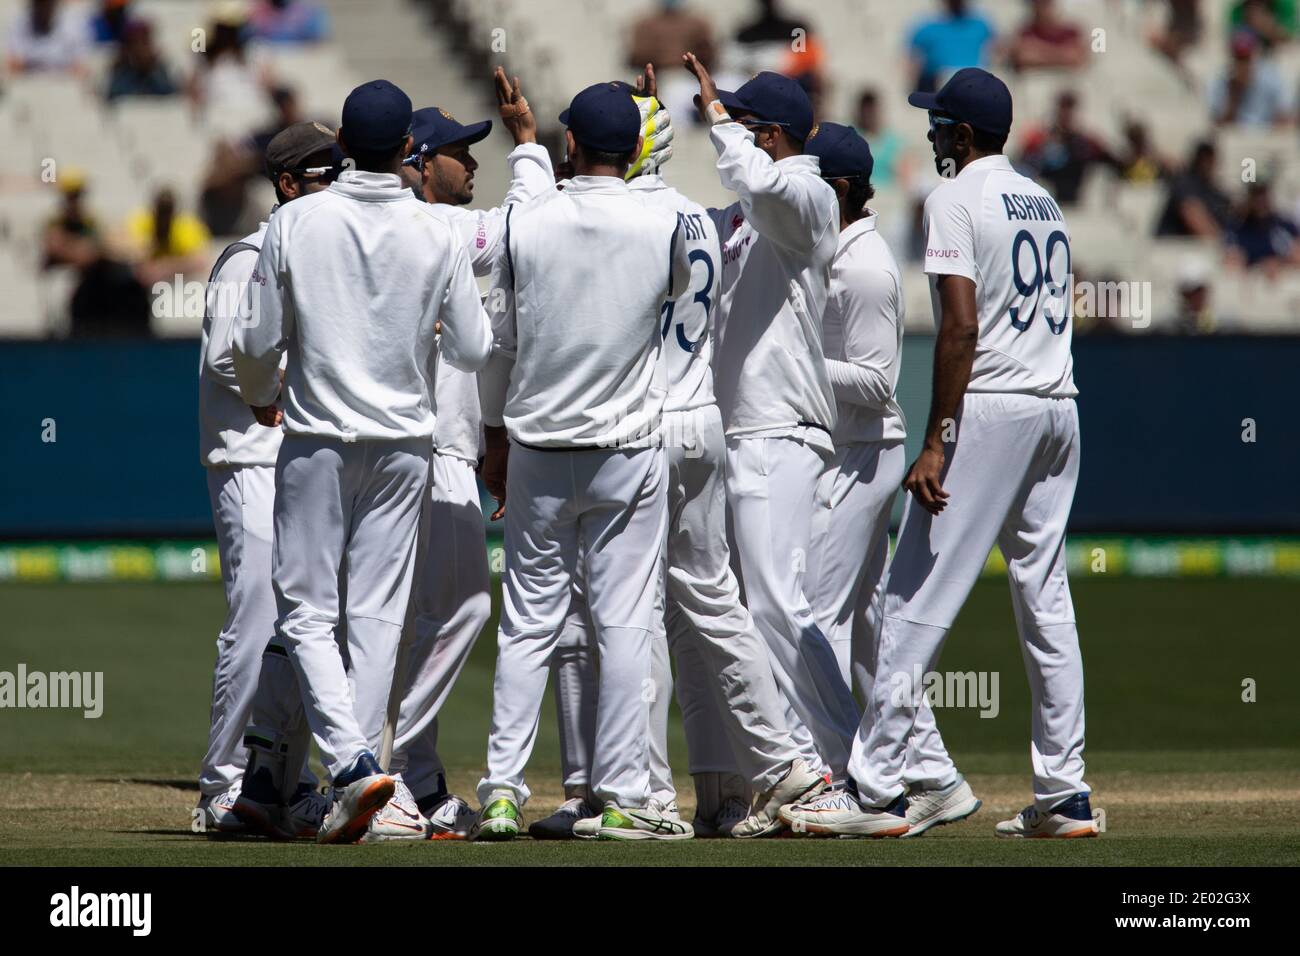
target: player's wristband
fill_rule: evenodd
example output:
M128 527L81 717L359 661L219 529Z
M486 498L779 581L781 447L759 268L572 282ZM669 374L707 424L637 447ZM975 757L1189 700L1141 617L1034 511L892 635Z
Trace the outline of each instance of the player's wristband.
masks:
M723 105L718 99L714 99L705 108L705 113L708 120L713 126L722 123L732 122L732 119Z

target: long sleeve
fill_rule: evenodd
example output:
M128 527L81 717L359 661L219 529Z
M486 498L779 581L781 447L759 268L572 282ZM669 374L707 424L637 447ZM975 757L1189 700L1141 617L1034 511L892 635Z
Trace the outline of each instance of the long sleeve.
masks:
M247 278L257 258L257 250L248 247L229 257L211 283L207 295L207 308L210 319L207 342L203 357L203 371L213 381L239 395L233 353L233 334L237 325L246 324L252 307L247 292L249 285Z
M903 303L896 280L887 270L864 264L851 264L843 268L837 265L829 308L835 309L842 324L842 358L828 356L826 365L836 399L850 404L879 407L893 397L899 362L899 332L903 319Z
M543 146L535 144L522 144L514 149L507 158L511 173L510 187L501 206L483 210L465 210L460 207L441 207L450 209L455 227L469 254L474 276L484 276L490 273L495 262L505 230L506 212L512 204L528 202L555 190L554 172L549 155Z
M512 264L508 255L501 255L494 266L490 288L487 297L488 312L491 320L493 341L492 353L479 378L481 415L485 426L502 427L507 394L515 359L517 342L515 302L514 298Z
M293 303L288 302L290 278L283 268L281 231L273 221L268 229L262 250L249 282L246 297L244 319L235 323L232 347L233 365L240 392L246 403L252 406L265 406L274 403L280 390L279 369L287 341L293 330Z
M468 256L463 246L453 242L451 275L438 316L441 323L441 352L452 366L464 372L473 373L483 368L490 354L492 339L490 320L483 308Z
M721 123L713 126L710 135L719 156L717 164L723 186L737 194L744 214L762 236L786 248L800 252L812 251L828 229L836 226L828 211L826 195L818 195L818 187L829 192L829 188L815 175L791 175L755 145L752 133L737 123Z

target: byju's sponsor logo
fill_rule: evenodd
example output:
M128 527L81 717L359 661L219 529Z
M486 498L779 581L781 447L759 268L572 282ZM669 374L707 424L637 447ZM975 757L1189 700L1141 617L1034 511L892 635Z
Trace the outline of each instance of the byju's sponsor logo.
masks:
M82 893L77 885L73 885L68 893L56 893L51 898L50 924L55 927L66 928L92 927L97 928L130 928L134 936L148 936L151 931L151 893Z
M0 709L81 709L86 719L97 719L103 714L103 672L53 672L29 671L25 663L18 663L16 672L0 671Z

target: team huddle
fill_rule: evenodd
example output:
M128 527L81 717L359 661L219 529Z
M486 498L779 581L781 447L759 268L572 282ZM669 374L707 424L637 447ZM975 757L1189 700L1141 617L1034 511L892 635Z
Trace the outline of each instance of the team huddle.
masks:
M345 102L339 131L308 122L281 131L266 149L279 204L259 230L223 252L210 279L200 375L201 438L229 612L220 637L199 808L208 829L337 843L443 839L511 840L525 828L526 774L549 682L556 696L565 803L526 829L536 839L671 840L799 835L912 836L974 814L982 805L949 757L920 681L898 681L935 670L946 635L995 544L1005 556L1032 700L1033 803L995 829L1003 837L1095 837L1084 767L1083 669L1065 565L1064 534L1079 469L1079 436L1070 350L1069 231L1052 199L1004 158L1012 101L1002 81L979 69L960 70L939 92L909 98L929 112L936 167L946 179L925 202L926 263L938 327L932 402L920 457L905 463L906 424L896 398L904 319L900 271L870 211L872 151L852 127L815 120L807 93L792 79L765 71L733 91L718 91L702 63L685 53L731 206L707 210L670 186L673 128L652 73L581 90L564 113L566 160L553 167L517 79L494 75L502 124L513 139L510 188L499 207L473 210L473 147L493 124L463 125L438 107L420 109L386 80L358 86ZM500 623L486 766L473 803L449 792L438 748L438 716L491 612L479 477L505 526ZM667 753L668 710L674 692L682 715L697 811L681 817ZM889 516L900 485L909 492L893 561L888 560ZM306 764L314 738L328 779L324 791Z

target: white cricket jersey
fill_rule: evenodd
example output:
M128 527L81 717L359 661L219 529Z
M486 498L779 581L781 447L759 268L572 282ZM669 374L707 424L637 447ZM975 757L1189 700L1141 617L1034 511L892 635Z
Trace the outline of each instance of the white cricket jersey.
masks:
M480 377L483 419L487 425L505 425L513 441L542 448L621 447L656 438L666 395L665 373L660 361L660 308L690 281L691 264L675 212L644 205L620 178L576 176L564 188L527 205L510 207L505 243L487 296L496 339L492 360Z
M498 254L505 231L507 208L555 191L554 173L547 149L536 144L521 144L506 157L511 173L510 186L502 205L489 209L475 209L447 204L434 204L430 207L446 220L457 232L465 246L475 276L489 275ZM482 452L482 424L477 376L457 369L444 362L439 365L435 387L436 417L434 444L436 452L476 464Z
M259 425L239 391L232 352L233 334L237 324L247 313L247 289L269 223L263 221L257 231L238 242L255 248L237 250L229 255L211 277L207 288L201 342L199 407L201 459L205 467L275 465L281 439L281 430Z
M1060 208L1042 187L1016 172L1003 154L972 161L956 177L939 185L927 198L924 209L925 271L932 276L957 274L975 281L979 332L968 392L1023 392L1055 398L1078 395L1072 378L1071 265L1070 236ZM931 278L931 292L936 325L941 317L937 285Z
M690 284L663 306L661 333L664 338L662 360L665 364L668 392L664 412L686 411L714 403L712 369L712 316L717 302L720 282L720 248L716 227L705 209L668 185L661 176L652 174L634 178L629 184L632 193L647 204L669 210L680 216L681 226L692 268Z
M281 354L288 352L282 399L286 434L320 435L344 440L431 437L434 431L433 393L439 354L464 371L475 371L487 361L492 335L463 243L448 224L403 186L397 175L347 170L327 190L300 198L278 210L270 223L249 292L257 311L249 324L236 327L234 343L235 368L242 393L251 404L268 405L280 394L278 368ZM441 343L435 340L434 323L442 323Z
M488 209L479 209L440 203L430 207L454 227L464 242L475 276L489 276L504 234L506 209L512 204L526 202L555 190L554 172L547 149L537 144L523 144L516 147L507 157L512 180L502 205Z
M905 419L896 398L905 314L900 271L891 250L877 228L877 214L869 213L840 232L839 248L831 268L830 288L823 323L824 346L827 368L837 402L837 419L833 435L835 446L858 442L903 440L906 435Z
M835 421L835 402L823 355L821 324L828 292L830 265L838 245L838 208L835 193L820 177L819 159L805 154L775 161L755 146L752 134L737 122L714 124L710 136L719 154L718 166L723 186L739 195L739 201L723 209L709 210L720 233L722 251L721 294L715 328L714 387L729 438L798 436L828 455L832 452L830 437Z

